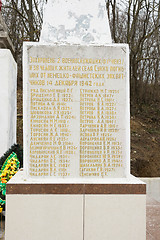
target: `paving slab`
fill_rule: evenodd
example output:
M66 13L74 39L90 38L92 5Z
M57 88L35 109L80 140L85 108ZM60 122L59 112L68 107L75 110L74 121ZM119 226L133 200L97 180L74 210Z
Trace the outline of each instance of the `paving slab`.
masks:
M4 218L2 221L2 216L0 216L0 240L5 240L5 223Z
M149 197L147 197L147 202L146 206L147 216L146 220L147 222L147 240L159 240L160 238L160 202L157 201Z

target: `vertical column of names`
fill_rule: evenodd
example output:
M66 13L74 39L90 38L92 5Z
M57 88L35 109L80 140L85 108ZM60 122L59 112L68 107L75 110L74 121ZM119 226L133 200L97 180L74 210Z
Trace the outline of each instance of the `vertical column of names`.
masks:
M74 161L72 158L75 154L77 148L73 142L73 134L71 130L70 122L75 118L72 108L73 104L73 99L72 88L62 88L56 85L56 81L53 82L53 77L57 77L57 73L54 73L55 70L58 70L58 66L55 65L55 59L52 64L47 64L48 59L42 58L35 58L31 57L33 63L29 65L29 105L30 113L29 111L30 119L29 125L30 133L29 172L30 176L56 176L65 177L71 175L71 170L73 163L71 160ZM50 71L52 68L52 74ZM36 64L33 62L36 61ZM43 63L44 60L45 66Z
M81 89L80 92L80 129L80 176L107 176L109 171L115 171L117 167L122 167L122 148L121 143L117 141L114 133L119 131L118 126L116 122L117 108L115 100L115 95L120 92L115 90L99 89L92 90L86 89Z

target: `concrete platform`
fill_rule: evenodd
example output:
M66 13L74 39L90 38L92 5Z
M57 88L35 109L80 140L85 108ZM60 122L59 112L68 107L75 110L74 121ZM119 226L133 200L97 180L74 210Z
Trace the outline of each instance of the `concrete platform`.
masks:
M22 240L22 235L24 240L45 240L43 239L53 240L53 238L61 240L69 240L73 239L80 240L103 240L107 239L114 240L146 240L146 184L129 174L128 178L104 179L92 179L86 178L64 179L49 178L37 179L32 178L26 179L23 171L19 171L7 184L6 191L6 232L5 234L6 240ZM43 231L47 228L47 232Z
M155 200L149 197L147 197L147 222L146 220L147 226L147 235L146 240L159 240L160 236L160 202L158 202ZM4 234L4 221L3 221L1 226L0 227L0 238L1 240L5 240L4 236L2 239L2 237ZM2 225L2 230L1 228Z

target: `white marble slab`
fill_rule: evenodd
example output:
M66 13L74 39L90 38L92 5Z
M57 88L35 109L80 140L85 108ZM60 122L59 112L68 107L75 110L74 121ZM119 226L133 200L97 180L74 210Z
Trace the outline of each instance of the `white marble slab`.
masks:
M106 239L113 240L117 239L120 240L146 240L146 195L131 195L128 194L124 195L85 195L85 217L84 222L85 236L85 240L102 240Z
M27 178L26 180L26 176L23 170L21 168L21 170L17 172L17 174L13 176L11 180L7 183L8 185L11 184L58 184L56 183L63 184L104 184L144 184L144 182L130 174L126 177L128 178L90 178Z
M66 177L74 178L81 177L118 177L116 178L125 177L130 173L129 161L130 162L129 100L129 54L127 45L123 44L118 44L101 46L59 45L51 45L36 43L26 43L24 46L24 157L25 169L27 176Z
M0 101L0 137L1 135L0 142L0 158L15 142L16 144L16 129L17 109L17 94L16 92L17 88L17 66L15 61L9 49L0 49L0 96L1 94Z
M58 0L48 0L48 1L45 7L43 22L40 40L41 42L54 43L52 42L64 43L89 44L93 43L98 44L103 44L112 43L107 13L105 0L64 0L66 1Z
M72 239L81 240L83 239L83 195L69 195L65 194L61 195L41 195L38 194L34 195L7 195L7 212L5 229L5 240L29 240L33 239L38 240L42 240L46 239L51 240L55 239L66 240Z

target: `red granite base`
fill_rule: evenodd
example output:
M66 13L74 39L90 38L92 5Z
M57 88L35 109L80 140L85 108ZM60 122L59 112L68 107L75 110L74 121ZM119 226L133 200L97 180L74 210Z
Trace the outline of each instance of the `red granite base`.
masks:
M30 183L24 184L18 184L14 183L16 184L8 184L7 187L7 194L146 194L146 185L144 184L42 184L33 184L35 183L29 184Z

